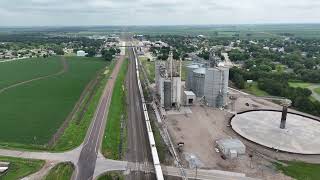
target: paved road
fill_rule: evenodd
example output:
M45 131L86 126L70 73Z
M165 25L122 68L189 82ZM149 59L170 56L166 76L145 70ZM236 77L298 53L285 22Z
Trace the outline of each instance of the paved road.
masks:
M108 113L110 103L115 80L117 76L121 66L124 59L123 55L117 62L115 67L111 75L112 79L109 79L105 87L103 95L100 100L99 104L95 113L95 115L90 127L83 145L77 165L78 168L75 179L80 180L85 180L92 179L95 169L98 152L100 148L101 143L106 122L106 118Z
M127 75L127 84L128 94L127 98L128 106L128 119L127 130L128 128L127 150L126 159L130 162L139 162L144 164L148 166L152 164L152 158L145 125L145 119L143 113L142 105L141 101L137 82L135 61L132 48L128 48L129 59L130 61L129 67ZM125 179L137 179L141 180L146 179L156 179L152 174L135 171L129 174Z

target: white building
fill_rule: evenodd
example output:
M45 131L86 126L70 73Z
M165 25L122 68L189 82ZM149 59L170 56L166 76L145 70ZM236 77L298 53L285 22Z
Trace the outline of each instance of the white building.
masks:
M226 158L233 159L239 156L240 155L244 155L246 150L246 148L244 144L238 139L222 139L217 141L216 142L217 146L220 151Z
M86 51L80 50L78 51L77 52L77 56L82 57L86 56L88 53L84 52Z

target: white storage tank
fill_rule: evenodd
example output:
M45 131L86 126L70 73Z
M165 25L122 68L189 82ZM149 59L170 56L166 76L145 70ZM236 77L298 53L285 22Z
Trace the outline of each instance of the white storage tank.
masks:
M193 71L192 84L192 90L196 95L198 97L203 97L204 95L204 89L205 77L206 69L204 68L198 68Z

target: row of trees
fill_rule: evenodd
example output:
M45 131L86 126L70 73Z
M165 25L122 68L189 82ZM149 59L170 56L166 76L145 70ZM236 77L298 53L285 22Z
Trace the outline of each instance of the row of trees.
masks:
M230 79L238 89L245 89L245 80L248 79L257 81L259 89L261 89L274 96L285 97L293 101L292 105L299 110L305 112L315 115L320 115L320 102L316 101L315 102L310 100L310 97L312 93L309 89L303 88L294 88L289 86L288 80L293 78L294 74L288 74L274 73L259 71L245 71L239 68L234 67L230 69Z

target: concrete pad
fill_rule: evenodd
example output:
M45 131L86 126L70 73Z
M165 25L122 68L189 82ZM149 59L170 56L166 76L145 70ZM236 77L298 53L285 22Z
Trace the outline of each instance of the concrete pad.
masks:
M288 113L287 120L286 129L279 129L281 116L281 112L271 111L252 111L239 114L234 116L231 123L233 130L243 137L254 142L267 147L277 149L283 151L294 153L303 154L320 154L320 142L318 138L320 137L320 122L309 118L298 115Z

